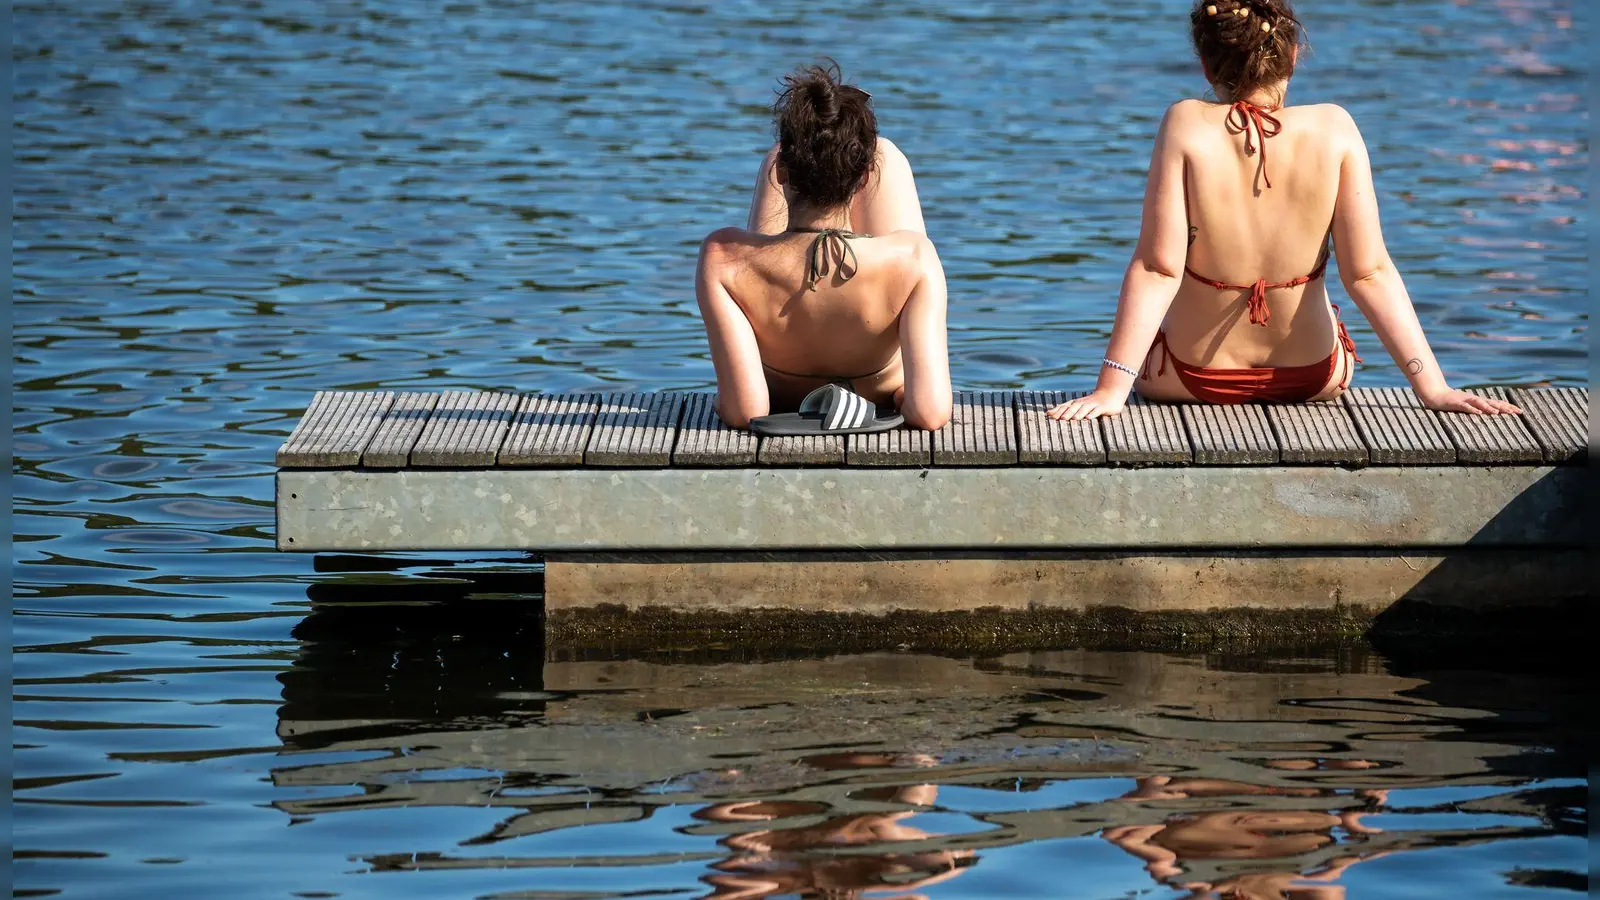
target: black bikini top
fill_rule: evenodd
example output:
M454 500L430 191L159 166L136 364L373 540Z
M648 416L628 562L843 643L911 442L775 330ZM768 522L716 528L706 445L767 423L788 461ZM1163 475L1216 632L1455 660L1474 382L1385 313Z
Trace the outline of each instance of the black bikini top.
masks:
M789 231L795 233L811 233L817 235L809 248L805 288L815 292L817 284L829 271L829 258L837 259L839 278L842 283L851 279L856 273L858 266L856 254L847 239L856 238L869 238L873 235L857 233L838 228L827 228L791 227Z

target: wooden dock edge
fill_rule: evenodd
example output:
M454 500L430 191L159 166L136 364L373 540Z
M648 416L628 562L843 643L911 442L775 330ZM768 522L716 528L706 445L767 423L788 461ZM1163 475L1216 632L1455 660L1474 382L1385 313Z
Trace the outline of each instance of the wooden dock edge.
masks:
M1453 465L1436 467L1308 468L1201 467L1136 469L1002 468L874 470L843 469L417 470L281 470L277 476L277 546L288 551L484 550L577 551L808 550L1102 550L1145 551L1328 548L1454 548L1468 546L1578 547L1587 539L1587 473L1583 467Z

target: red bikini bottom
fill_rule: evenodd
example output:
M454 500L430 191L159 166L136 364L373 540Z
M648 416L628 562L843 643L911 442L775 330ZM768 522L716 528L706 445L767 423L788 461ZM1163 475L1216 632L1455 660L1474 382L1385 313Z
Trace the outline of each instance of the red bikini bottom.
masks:
M1164 331L1159 331L1150 353L1161 352L1161 360L1157 375L1163 375L1170 361L1181 382L1198 401L1211 404L1268 403L1296 403L1308 401L1324 391L1337 368L1341 351L1348 352L1355 362L1362 362L1342 322L1338 322L1336 346L1326 359L1305 366L1249 368L1210 368L1188 364L1177 358L1169 349ZM1353 362L1339 386L1341 390L1348 387L1353 369ZM1149 378L1149 354L1141 378Z

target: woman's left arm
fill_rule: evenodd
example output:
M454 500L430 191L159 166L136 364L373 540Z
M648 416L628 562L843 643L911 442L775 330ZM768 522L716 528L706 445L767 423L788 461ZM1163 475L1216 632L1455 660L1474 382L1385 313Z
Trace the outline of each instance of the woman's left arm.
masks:
M933 431L943 427L951 418L953 401L948 358L947 312L947 287L941 261L933 244L924 235L915 234L915 252L917 267L917 280L901 313L899 329L904 369L904 385L898 400L900 409L910 427Z
M1509 403L1450 388L1425 336L1401 276L1389 254L1384 241L1368 151L1353 118L1340 109L1344 146L1332 230L1335 254L1344 287L1397 364L1401 367L1419 399L1428 409L1476 414L1521 413L1519 408Z

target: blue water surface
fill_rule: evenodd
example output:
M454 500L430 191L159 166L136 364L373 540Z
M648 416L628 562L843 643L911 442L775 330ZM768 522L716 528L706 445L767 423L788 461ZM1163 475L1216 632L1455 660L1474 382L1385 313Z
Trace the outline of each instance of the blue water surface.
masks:
M710 229L744 221L778 74L826 53L873 94L884 132L908 153L950 281L952 372L963 388L1085 389L1093 382L1134 238L1150 139L1167 103L1202 92L1181 6L1150 1L1112 4L189 0L20 2L13 5L14 885L22 896L852 896L1179 897L1208 886L1263 892L1318 877L1356 897L1550 895L1585 884L1581 769L1570 680L1489 660L1424 667L1359 647L1290 659L1060 650L995 661L915 655L557 659L542 648L535 570L522 555L364 559L277 554L272 545L272 454L316 388L451 388L531 391L705 388L713 377L691 291L695 247ZM1589 5L1568 0L1321 1L1302 10L1313 43L1290 100L1343 103L1371 146L1388 242L1446 372L1457 386L1585 382ZM1404 383L1347 304L1368 386Z

